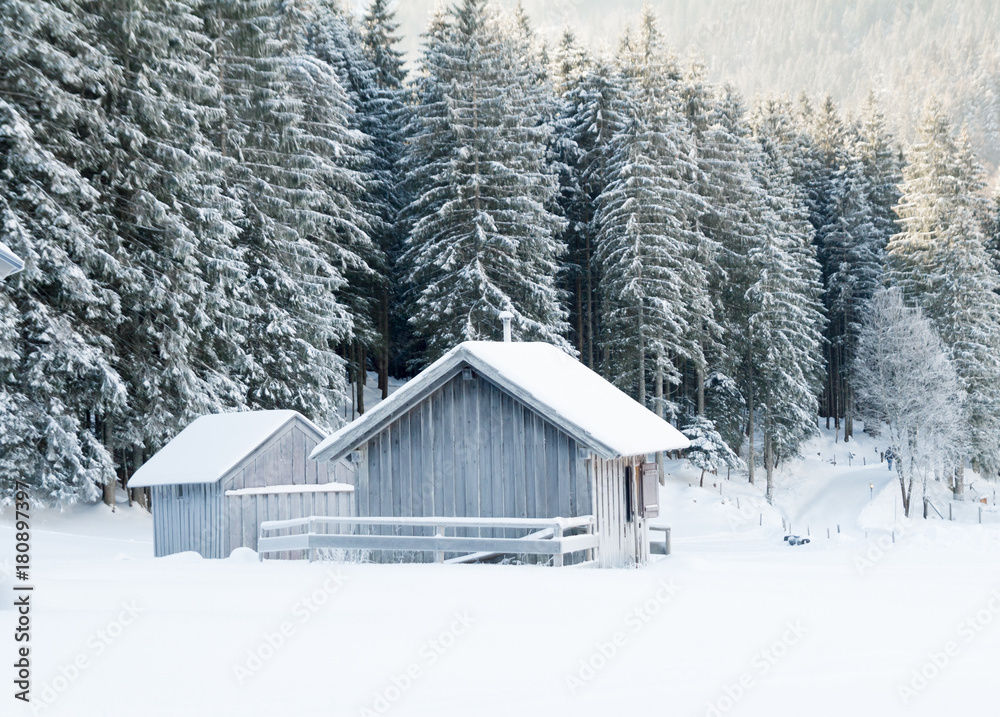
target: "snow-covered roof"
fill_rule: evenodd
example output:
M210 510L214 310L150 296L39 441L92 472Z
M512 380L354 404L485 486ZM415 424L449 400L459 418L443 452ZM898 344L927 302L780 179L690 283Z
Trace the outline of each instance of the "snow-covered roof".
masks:
M19 257L2 242L0 242L0 279L25 268L23 260Z
M606 457L639 455L688 447L689 441L676 429L587 367L551 344L540 342L464 342L451 350L398 390L359 418L333 434L313 450L311 457L318 460L339 460L438 387L465 365L469 365L483 376L513 395L597 454Z
M299 421L321 441L327 434L294 410L272 410L213 414L200 417L190 424L138 469L129 481L130 488L166 485L212 483L219 480L251 454L256 449L292 421Z

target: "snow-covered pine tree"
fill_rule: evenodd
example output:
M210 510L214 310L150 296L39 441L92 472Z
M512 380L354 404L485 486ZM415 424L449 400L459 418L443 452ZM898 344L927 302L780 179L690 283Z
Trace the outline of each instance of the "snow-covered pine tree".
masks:
M688 76L685 89L685 111L698 145L698 160L702 175L699 190L707 203L707 210L700 218L700 229L704 248L702 254L710 278L709 291L718 328L706 321L703 342L706 359L715 375L711 385L717 389L733 385L729 377L737 375L739 364L744 353L739 344L742 333L745 292L752 279L747 273L746 252L756 241L765 207L765 195L751 168L760 151L751 134L740 98L732 87L722 87L717 97L703 81L699 68L693 67ZM706 412L738 449L742 441L742 411L733 411L726 392L706 396L705 381L701 375L696 375L696 411L700 416Z
M1000 272L1000 192L997 192L992 199L987 214L987 218L985 222L985 229L987 237L987 248L992 258L994 268Z
M119 464L136 468L144 453L150 455L199 415L245 406L245 388L230 376L230 367L246 351L238 337L247 299L242 294L247 271L235 247L239 209L222 191L223 158L208 136L218 118L218 79L209 62L209 41L195 7L186 2L165 3L160 0L102 0L94 5L102 21L96 26L117 67L113 82L108 83L105 101L113 137L101 180L103 230L119 237L134 275L119 288L124 317L115 337L122 373L129 387L129 411L112 436Z
M215 54L212 59L221 83L220 104L224 114L218 125L218 147L230 161L225 176L228 193L241 207L239 243L249 268L248 288L255 296L255 307L246 324L247 360L235 369L248 388L247 403L258 408L294 408L325 424L336 423L336 405L344 400L345 388L343 361L335 351L351 337L352 318L337 294L344 285L345 267L364 265L354 247L368 243L366 219L354 203L364 190L364 177L355 169L361 137L350 129L350 103L331 66L306 50L306 29L311 18L297 7L267 0L237 4L211 0L201 6Z
M693 156L694 146L680 109L680 74L664 43L652 13L646 8L638 39L623 39L621 61L627 81L628 100L625 126L611 139L608 183L597 201L597 246L595 257L601 272L601 329L604 375L645 404L647 400L647 378L653 379L657 410L674 415L678 407L663 397L663 386L680 382L679 364L686 361L704 367L701 337L702 322L711 315L706 272L699 255L702 243L697 220L705 205L697 192L698 168Z
M822 385L823 368L821 351L825 321L821 303L822 281L811 227L801 192L794 182L791 168L782 152L778 138L770 133L766 120L755 130L762 147L759 165L759 179L768 199L758 240L746 254L754 281L747 289L748 309L746 323L748 415L752 417L758 410L762 422L763 458L767 476L767 494L769 501L773 494L773 470L779 460L797 454L802 443L816 433L816 401Z
M583 189L582 172L583 151L577 140L582 136L576 122L585 98L582 88L592 65L571 31L567 29L563 33L556 48L553 61L553 79L557 108L553 122L552 149L554 164L558 171L560 191L558 197L560 210L567 222L563 238L567 248L560 271L561 286L569 300L570 339L584 363L592 366L593 349L592 316L593 284L590 266L593 205L591 198Z
M550 341L568 350L566 316L555 280L558 258L564 247L558 237L564 223L552 210L559 182L545 155L550 131L537 98L537 86L526 81L526 73L538 75L516 37L489 11L484 0L467 0L432 20L421 62L416 125L405 161L413 198L405 211L409 230L403 259L414 294L412 324L423 345L420 358L430 361L460 341L497 335L497 313L506 309L515 313L514 332L520 338Z
M870 202L872 191L860 160L850 160L833 175L829 223L823 228L822 249L826 264L825 299L829 324L828 332L833 359L827 380L840 382L833 395L842 397L845 441L851 436L853 428L853 403L850 388L850 374L861 319L866 303L883 283L884 263L884 239L877 229L878 220Z
M394 47L395 15L382 0L372 4L361 23L336 0L320 3L309 29L309 50L333 67L350 100L352 128L365 136L358 167L367 177L365 193L355 199L358 209L366 215L371 246L357 248L365 264L348 269L341 299L348 308L354 324L352 342L344 347L355 392L355 407L363 413L363 389L369 359L378 373L378 384L386 396L392 334L406 337L405 320L399 316L399 287L397 263L402 241L397 216L403 204L401 173L397 165L402 154L405 124L408 112L401 57Z
M808 198L809 218L815 230L818 258L823 269L824 305L827 317L826 368L827 372L822 411L828 418L833 417L839 430L841 418L848 420L843 429L845 441L850 439L849 402L847 392L847 368L850 364L849 341L846 336L847 319L835 304L842 295L842 286L835 286L832 282L845 280L838 264L844 255L833 256L837 246L856 239L845 237L844 230L859 223L858 213L871 215L871 209L861 205L868 202L867 191L860 194L851 185L863 180L858 175L857 168L847 169L854 162L849 153L849 129L840 118L837 108L828 94L818 109L812 110L804 100L801 104L802 132L808 137L806 141L808 161L801 166L804 171L799 183ZM840 211L850 212L854 217L842 217ZM837 232L834 239L827 238L831 232Z
M396 207L391 163L384 155L387 141L394 141L383 126L394 118L379 115L385 107L378 83L378 70L365 54L361 29L352 15L341 6L339 0L318 3L307 25L307 51L334 69L348 101L346 116L353 131L364 137L364 143L355 154L354 170L364 174L364 190L344 193L365 221L367 233L356 236L353 250L361 261L345 266L345 282L338 296L349 312L353 325L352 335L342 350L348 362L348 373L352 385L353 405L359 413L364 413L364 392L369 357L378 370L381 386L388 341L387 324L388 292L391 281L389 258L383 245L392 240ZM380 135L378 144L372 133Z
M911 149L897 209L901 231L891 239L887 248L892 283L901 289L906 300L921 307L944 341L967 395L964 415L973 466L992 478L1000 467L1000 450L995 437L1000 434L1000 294L1000 276L990 260L982 225L984 210L982 170L975 163L966 141L954 138L951 126L939 102L930 102L917 141ZM962 494L964 485L961 463L955 467L954 493Z
M899 185L902 180L901 170L902 162L893 137L887 130L884 116L880 109L875 95L871 92L862 112L853 143L852 154L861 161L870 190L869 203L872 209L874 228L878 235L878 243L883 249L891 237L898 232L894 208L899 200Z
M709 419L703 416L691 416L680 431L690 440L691 445L685 452L685 458L693 466L701 471L699 485L703 487L705 472L717 473L720 468L727 467L734 469L741 469L745 465L737 454L733 452L717 430L714 423Z
M24 271L8 279L1 288L4 316L0 328L0 363L3 403L0 415L0 483L8 493L15 478L28 483L36 500L61 503L97 497L102 485L113 485L115 475L112 457L103 445L105 427L125 411L126 389L117 369L112 338L121 317L121 303L114 289L128 272L114 238L100 232L92 216L100 195L86 178L98 172L109 125L100 100L114 73L111 62L88 28L93 21L76 3L31 3L14 0L0 4L0 239L26 261Z
M381 223L375 239L386 259L387 272L392 280L384 283L379 308L382 342L382 356L378 363L380 384L383 398L388 395L388 379L391 366L397 372L403 370L403 356L410 343L407 317L403 314L399 257L402 251L404 235L398 215L407 202L400 163L404 151L405 131L409 121L410 109L403 55L397 48L399 40L395 11L388 0L373 0L363 19L362 45L367 60L375 70L374 81L359 112L367 119L362 129L371 139L371 147L374 202L381 210Z
M576 85L570 88L567 100L573 109L570 136L576 146L576 173L581 194L579 203L566 207L567 217L578 236L580 270L582 277L584 349L581 356L588 367L595 368L604 360L598 339L600 318L599 301L600 268L593 259L598 228L595 219L596 200L607 186L611 161L610 150L612 138L625 127L625 80L615 63L603 56L597 56Z
M85 180L39 145L28 123L8 101L0 96L0 224L3 241L25 261L25 269L3 284L4 315L0 343L5 411L0 416L0 485L12 491L14 478L28 484L35 500L68 504L78 499L94 499L103 485L115 485L114 463L94 420L106 421L125 412L126 387L116 369L110 333L119 319L120 304L111 287L103 280L119 270L117 257L106 250L83 220L98 197Z

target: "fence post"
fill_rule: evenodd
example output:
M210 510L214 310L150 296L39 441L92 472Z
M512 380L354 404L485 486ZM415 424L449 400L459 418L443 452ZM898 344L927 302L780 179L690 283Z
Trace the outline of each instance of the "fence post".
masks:
M563 534L563 525L558 521L554 524L552 541L559 544L559 550L562 550L561 541ZM553 565L556 567L563 567L563 556L562 552L560 552L553 555Z
M445 526L441 525L435 527L435 536L440 537L444 537L445 533ZM438 563L444 563L444 551L436 551L435 556L435 561Z
M595 534L596 530L596 518L591 518L587 525L587 533L591 535ZM594 550L593 548L588 548L586 552L586 561L592 561L595 559Z
M315 558L315 549L311 545L311 537L315 530L315 521L311 518L308 524L308 531L306 543L307 545L308 562L314 562Z
M949 500L949 521L953 521L954 520L953 515L953 502Z
M665 555L671 555L671 528L667 527L664 532L665 533L664 540L664 547Z

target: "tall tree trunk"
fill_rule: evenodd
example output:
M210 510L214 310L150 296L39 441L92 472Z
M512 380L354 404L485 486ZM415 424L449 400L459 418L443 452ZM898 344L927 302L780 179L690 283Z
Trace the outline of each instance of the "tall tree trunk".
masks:
M705 380L703 367L698 366L696 370L697 397L696 412L698 416L704 416L705 410Z
M960 459L955 471L954 489L953 491L955 499L960 500L964 499L964 459Z
M595 333L593 303L593 286L591 260L590 237L588 232L585 238L585 254L584 263L585 279L586 301L586 320L587 330L586 353L587 366L592 369L594 368L594 337Z
M663 387L664 379L662 366L659 362L656 369L655 386L655 405L656 413L660 418L664 418L665 412L664 408ZM656 461L659 485L665 485L665 480L663 456L663 451L657 451L656 456ZM703 481L704 470L701 477Z
M906 488L906 483L902 457L897 452L896 457L896 470L901 490L901 494L904 511L904 515L908 515L908 498Z
M834 416L834 426L837 432L837 437L839 440L839 431L841 427L839 404L839 357L838 355L839 347L833 347L832 354L832 364L830 374L830 384L832 391L832 399L831 403Z
M753 383L752 364L748 363L748 449L748 467L749 483L754 485L755 477L755 454L754 435L755 431L754 422L754 396Z
M109 453L114 461L113 438L113 420L109 417L102 418L103 440L106 449ZM114 510L116 503L116 477L113 477L103 485L103 501Z
M769 503L773 503L773 472L774 468L773 451L773 446L771 432L770 417L765 417L764 436L764 459L766 470L766 498ZM769 410L765 406L765 411Z
M575 296L574 296L576 320L577 350L582 360L584 360L584 348L585 342L583 326L583 310L582 283L580 275L578 273L575 278Z
M643 323L644 317L641 304L639 310L638 333L638 398L641 405L646 406L645 362L646 355L644 331Z
M381 392L382 400L388 396L388 382L391 340L389 324L389 292L386 288L382 294L382 300L380 310L380 321L382 329L382 344L380 352L379 367L379 388Z
M357 384L357 400L356 402L358 415L362 415L365 411L364 398L364 391L366 383L366 348L361 342L357 342L357 357L358 361L357 370L358 379Z
M356 406L355 367L355 342L352 340L347 343L344 348L347 369L350 394L351 412L351 420L355 419ZM346 417L346 402L345 404L345 419Z
M845 387L844 391L845 399L845 424L844 431L845 443L853 436L853 392L849 384L845 381Z
M145 491L141 488L133 488L131 491L131 497L133 501L138 503L142 507L148 510L149 507L146 498ZM142 450L140 446L134 445L132 452L132 476L135 472L143 464L142 456Z

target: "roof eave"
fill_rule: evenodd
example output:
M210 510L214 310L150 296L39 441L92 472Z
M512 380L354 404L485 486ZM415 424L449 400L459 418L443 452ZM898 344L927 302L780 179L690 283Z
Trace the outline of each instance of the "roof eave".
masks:
M407 412L421 400L453 377L458 371L463 360L456 349L426 369L421 375L402 387L357 419L342 428L331 436L332 442L326 447L317 446L310 454L310 459L323 462L340 460L362 443L379 432L399 416Z
M626 455L640 455L666 450L679 450L683 447L674 447L631 453L624 453L601 441L585 430L510 381L492 366L460 344L399 390L332 436L333 441L321 451L318 446L310 455L310 459L320 461L339 461L379 432L457 374L461 367L467 364L563 431L600 458L610 459Z

